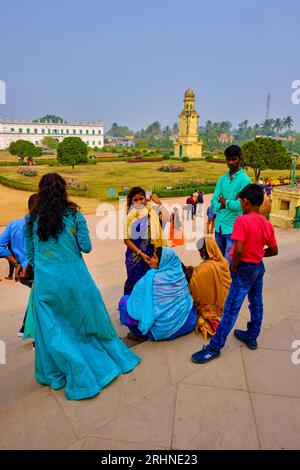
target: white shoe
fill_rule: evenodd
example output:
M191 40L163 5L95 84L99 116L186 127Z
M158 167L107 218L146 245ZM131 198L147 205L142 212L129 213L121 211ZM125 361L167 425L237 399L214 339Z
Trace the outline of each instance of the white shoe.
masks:
M17 336L21 338L23 337L24 333L22 332L18 332Z

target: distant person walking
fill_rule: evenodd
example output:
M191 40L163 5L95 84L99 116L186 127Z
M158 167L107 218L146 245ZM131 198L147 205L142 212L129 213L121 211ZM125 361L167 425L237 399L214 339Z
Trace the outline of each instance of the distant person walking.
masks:
M200 191L198 191L197 208L196 215L197 215L201 216L203 213L204 195L204 192Z
M207 230L207 234L213 234L214 232L214 228L216 215L213 210L212 205L210 205L207 210L207 225L206 223Z
M194 219L194 211L195 201L193 195L191 194L186 200L186 204L187 220Z
M242 151L240 147L236 145L231 145L225 149L226 162L229 169L227 173L219 178L214 193L211 204L216 215L215 224L215 239L223 255L229 263L229 253L232 247L233 243L231 239L231 235L234 223L237 217L242 214L241 204L239 199L237 197L239 193L246 185L250 183L250 178L241 167L241 161Z
M193 216L195 216L197 211L198 197L199 195L197 190L196 188L193 194L194 205L193 208Z

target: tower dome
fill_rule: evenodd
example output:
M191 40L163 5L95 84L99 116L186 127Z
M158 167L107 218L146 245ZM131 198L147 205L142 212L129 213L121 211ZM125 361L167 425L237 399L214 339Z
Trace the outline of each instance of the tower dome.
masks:
M191 89L187 89L185 92L185 98L195 98L195 92Z

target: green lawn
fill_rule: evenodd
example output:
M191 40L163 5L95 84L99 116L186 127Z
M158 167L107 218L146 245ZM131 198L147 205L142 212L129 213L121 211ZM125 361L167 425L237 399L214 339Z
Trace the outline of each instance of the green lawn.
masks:
M178 182L194 179L207 179L216 181L218 177L226 172L227 168L226 164L219 164L211 163L204 161L192 161L181 164L185 167L185 171L181 173L168 173L157 171L157 169L161 164L160 162L148 163L137 163L137 164L122 162L105 162L94 165L84 165L76 166L73 174L71 167L57 166L58 167L40 166L33 167L38 171L38 177L28 177L17 174L17 167L0 167L0 175L22 183L25 189L37 189L39 180L42 175L49 172L58 172L63 176L73 177L82 180L88 184L88 197L99 199L104 199L109 197L107 192L109 188L113 188L118 192L125 186L129 188L138 185L146 188L150 188L154 186L171 186ZM289 170L266 170L262 172L262 177L270 176L268 177L289 175ZM249 170L248 173L253 181L254 175L253 170ZM298 174L300 177L300 171L298 170ZM165 161L164 164L170 163Z

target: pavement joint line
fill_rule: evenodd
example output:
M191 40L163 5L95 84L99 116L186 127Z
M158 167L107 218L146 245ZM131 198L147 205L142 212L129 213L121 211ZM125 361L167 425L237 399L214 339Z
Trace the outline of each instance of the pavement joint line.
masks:
M91 432L90 436L94 438L98 436L97 435L92 433L99 430L103 427L109 424L116 419L120 418L121 416L125 415L138 406L139 406L150 400L151 400L160 395L164 393L165 393L165 389L161 390L161 391L142 399L139 401L131 405L129 405L121 412L117 411L116 415L112 418L105 422L105 424L99 426L95 431L91 431ZM94 398L96 399L100 397L101 396L101 392ZM170 382L169 386L175 385L171 383ZM126 442L128 441L123 441Z
M130 441L122 439L116 439L109 437L101 436L97 436L89 434L84 438L84 441L87 441L89 439L95 439L109 441L116 441L121 442L127 444L147 445L148 445L152 447L155 445L153 444L148 443L150 442L144 442ZM169 450L172 448L159 445L157 447L155 444L157 450Z
M72 429L74 433L77 438L78 441L80 438L69 417L65 410L61 404L58 399L55 395L54 391L53 390L50 386L48 386L50 390L51 396L54 397L55 400L58 404L62 411L64 415L64 416L70 424Z
M174 446L175 430L176 412L177 407L178 389L179 382L178 384L177 382L175 386L176 388L175 400L173 418L172 427L171 438L170 449L173 450L174 448L173 444Z
M300 401L300 396L296 397L298 396L285 395L281 394L267 393L262 392L250 391L250 394L253 395L258 395L268 397L281 398L290 399L298 401Z
M82 440L82 442L79 450L83 450L83 447L85 443L86 439L87 438L80 438L64 447L64 450L67 450L72 446L77 443L77 442Z
M246 384L252 412L256 434L259 450L262 450L262 444L260 439L258 425L255 412L254 405L250 391L249 386L247 374L246 367L242 350L242 347L240 353L244 372L244 376L246 381Z

